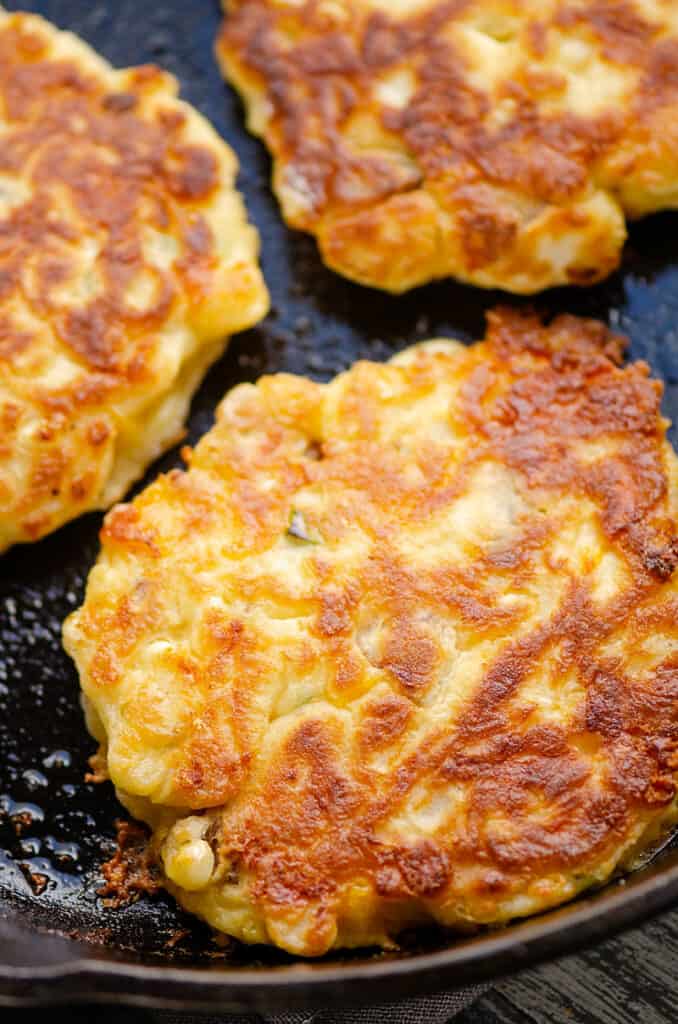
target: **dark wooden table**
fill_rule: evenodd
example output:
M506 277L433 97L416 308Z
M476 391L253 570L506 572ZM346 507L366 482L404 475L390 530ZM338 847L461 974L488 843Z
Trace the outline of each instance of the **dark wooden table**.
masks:
M596 1024L675 1024L678 1020L678 910L596 947L501 982L455 1020L455 1024Z
M472 1006L454 1019L454 1024L676 1024L678 1020L678 915L677 911L594 948L505 980L493 987ZM130 1008L81 1006L54 1008L60 1019L75 1024L158 1024L162 1017L143 1010ZM0 1010L0 1021L4 1024L46 1024L45 1010Z

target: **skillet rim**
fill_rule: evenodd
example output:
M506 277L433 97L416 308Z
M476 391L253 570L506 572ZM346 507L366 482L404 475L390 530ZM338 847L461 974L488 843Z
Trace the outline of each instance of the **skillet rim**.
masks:
M64 961L36 966L17 966L0 962L0 1006L32 1006L69 1002L115 1002L154 1009L246 1011L255 1012L318 1010L340 998L343 1006L385 1003L489 981L595 944L678 905L678 850L673 848L637 872L554 910L433 952L420 953L401 958L337 963L302 961L283 966L220 969L139 964L103 959L101 947L90 946L67 960L69 942L63 939ZM49 935L28 931L30 941L38 942Z

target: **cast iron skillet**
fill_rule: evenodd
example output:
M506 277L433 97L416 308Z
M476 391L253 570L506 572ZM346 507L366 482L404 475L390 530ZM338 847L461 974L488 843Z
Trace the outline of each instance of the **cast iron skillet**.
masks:
M109 787L84 784L85 761L94 748L81 719L76 675L59 642L61 620L82 599L85 577L95 557L101 516L91 514L37 545L16 548L0 560L0 1002L114 998L160 1006L266 1010L317 1007L335 1002L378 1002L488 978L590 943L678 903L678 849L665 848L646 869L558 910L503 930L461 940L433 932L410 939L398 954L339 954L308 964L264 948L217 948L207 930L179 911L170 898L143 899L125 910L106 910L96 893L101 883L98 866L112 852L113 820L121 813ZM485 310L508 298L442 282L397 299L351 285L323 268L312 240L285 230L268 187L269 162L261 146L246 134L238 99L222 84L211 53L220 15L216 0L172 0L144 5L137 0L36 0L22 4L5 0L7 7L33 10L80 34L117 65L157 61L180 77L184 95L209 117L239 153L242 163L241 186L263 238L263 264L275 309L261 327L235 339L223 360L212 370L193 405L189 434L192 441L210 427L214 406L230 385L281 369L327 379L360 357L382 359L417 339L448 334L468 340L483 334ZM548 312L567 311L601 317L631 336L631 358L645 358L666 385L665 414L678 415L678 215L661 215L634 226L621 273L593 290L552 292L539 298L537 305ZM163 469L179 463L175 452L160 462Z

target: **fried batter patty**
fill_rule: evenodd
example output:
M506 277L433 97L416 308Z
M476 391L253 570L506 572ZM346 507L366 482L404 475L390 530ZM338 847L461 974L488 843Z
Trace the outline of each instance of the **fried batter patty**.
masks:
M249 942L273 942L297 954L317 955L333 947L389 943L402 927L433 919L449 926L502 922L560 903L608 874L675 817L678 758L678 460L665 439L659 386L643 363L618 368L622 342L599 323L562 316L546 328L535 318L503 310L491 316L487 339L468 348L448 340L413 347L385 365L361 362L326 385L283 374L238 386L222 402L215 427L186 456L190 469L162 476L133 501L109 512L84 604L65 624L65 642L78 666L94 732L103 743L110 775L128 809L151 825L168 886L182 904L221 930Z
M179 438L191 396L209 364L221 353L227 334L252 325L267 311L267 294L257 265L258 239L234 186L237 165L234 155L197 111L177 99L176 80L153 66L115 71L82 42L37 17L0 11L0 551L17 541L35 540L83 511L112 505L151 461Z
M223 70L245 98L250 130L264 138L274 157L274 187L289 225L316 234L325 263L351 279L395 292L447 275L478 285L529 294L555 284L589 284L608 275L618 264L628 218L678 205L678 9L674 0L226 0L227 15L217 48Z

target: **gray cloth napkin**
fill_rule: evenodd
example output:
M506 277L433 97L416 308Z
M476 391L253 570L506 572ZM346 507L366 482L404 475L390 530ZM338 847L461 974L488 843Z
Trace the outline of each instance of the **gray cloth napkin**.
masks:
M445 1024L476 1000L489 986L479 985L466 988L453 992L421 997L363 1008L337 1008L295 1012L285 1012L265 1018L257 1014L193 1016L183 1013L166 1012L154 1015L158 1024L423 1024Z

